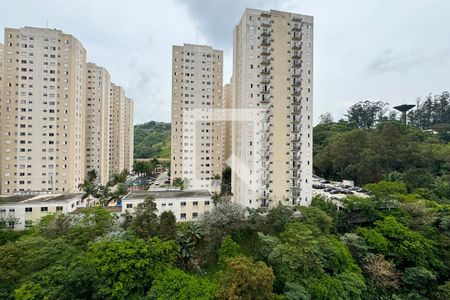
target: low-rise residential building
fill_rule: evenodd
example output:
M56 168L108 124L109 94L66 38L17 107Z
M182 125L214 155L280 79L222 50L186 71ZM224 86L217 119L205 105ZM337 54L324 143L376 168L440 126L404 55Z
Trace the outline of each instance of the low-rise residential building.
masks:
M87 206L87 200L82 198L83 193L70 193L72 194L48 195L16 195L4 197L0 197L0 228L7 227L16 230L21 230L26 229L38 223L42 217L52 213L69 213L73 212L78 208Z
M146 197L153 196L158 210L158 215L164 211L172 211L176 217L177 221L194 221L199 219L202 215L207 214L212 210L213 205L210 192L206 190L191 190L187 191L140 191L132 192L122 199L122 213L128 213L133 214L139 203L143 203Z

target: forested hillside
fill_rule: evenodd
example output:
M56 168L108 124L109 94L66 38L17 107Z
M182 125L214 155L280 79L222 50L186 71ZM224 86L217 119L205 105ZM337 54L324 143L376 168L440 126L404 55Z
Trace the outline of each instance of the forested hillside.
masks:
M146 123L138 125L135 125L134 132L134 158L163 158L167 159L170 158L170 144L171 128L171 124L169 123L151 121Z
M381 102L361 102L349 108L346 118L337 122L333 122L329 115L322 117L321 123L314 128L314 170L317 175L336 180L353 179L359 184L364 184L384 180L405 182L409 192L418 191L431 194L437 199L450 196L450 109L449 94L445 92L439 95L431 96L417 102L418 107L408 114L412 124L405 125L397 121L392 111L387 110L387 105Z

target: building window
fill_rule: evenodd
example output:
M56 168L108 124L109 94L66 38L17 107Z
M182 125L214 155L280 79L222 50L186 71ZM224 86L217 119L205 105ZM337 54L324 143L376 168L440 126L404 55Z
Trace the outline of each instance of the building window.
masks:
M197 212L193 212L192 214L192 218L195 219L199 218L198 217L198 213Z
M63 207L61 206L57 206L56 209L57 212L59 212L63 211Z
M180 216L181 221L182 220L186 220L186 213L181 213Z
M129 203L127 205L126 203L126 208L133 208L133 204Z
M25 210L25 212L32 212L32 207L26 207Z
M30 228L32 225L32 220L25 220L25 228Z
M41 207L41 212L48 212L48 207Z
M210 201L205 201L205 205L210 205Z
M182 206L186 206L186 202L181 202L180 205Z
M198 206L198 201L194 201L193 204L193 206Z

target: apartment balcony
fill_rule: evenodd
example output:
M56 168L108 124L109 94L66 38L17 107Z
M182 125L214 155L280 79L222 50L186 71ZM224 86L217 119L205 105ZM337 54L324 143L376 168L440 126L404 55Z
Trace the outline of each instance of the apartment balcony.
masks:
M301 109L298 107L291 107L290 112L293 114L299 114L301 113Z
M261 77L261 83L266 84L270 83L270 76L266 75L262 76Z
M270 38L262 38L261 41L261 45L264 46L268 46L272 43L271 42Z
M260 25L264 27L268 27L272 25L271 24L270 14L268 14L261 17L261 23Z
M300 95L302 90L301 88L295 87L294 87L292 91L292 94L295 95Z
M300 86L302 82L302 80L300 79L294 78L293 83L292 81L293 86Z
M294 143L291 143L291 150L296 151L300 150L301 148L301 143L296 142L292 142Z
M270 55L270 48L266 47L262 47L261 50L260 54L265 56Z
M302 61L300 59L297 59L293 60L293 67L296 68L301 68L302 64Z
M295 33L292 35L292 40L301 40L303 37L302 33L297 32L293 32Z
M270 58L263 57L260 63L264 65L269 65L271 62Z
M261 68L261 74L269 74L270 72L270 67L264 66L265 67Z
M292 58L296 59L301 58L302 54L302 51L293 51L292 54Z
M291 178L299 178L300 174L299 172L293 171L292 173L291 171L291 175L290 173Z
M291 196L294 197L300 197L300 191L291 191Z
M293 78L294 77L301 77L302 75L302 70L299 68L294 68L291 74Z
M270 103L270 99L271 99L270 95L266 94L263 94L261 98L261 103Z
M292 26L291 27L292 31L300 31L302 30L302 26L301 23L293 22Z
M294 41L292 44L292 49L296 50L300 50L302 47L302 43L298 41Z
M293 115L293 117L291 119L291 123L301 123L301 115Z
M269 29L264 28L261 32L261 36L264 36L269 37L271 34L271 30Z
M294 96L292 99L293 106L294 105L300 105L301 103L302 98L297 96Z
M295 15L292 17L292 21L295 22L302 22L303 21L301 17L297 15Z
M301 132L301 127L299 126L293 126L291 130L292 135L293 134Z

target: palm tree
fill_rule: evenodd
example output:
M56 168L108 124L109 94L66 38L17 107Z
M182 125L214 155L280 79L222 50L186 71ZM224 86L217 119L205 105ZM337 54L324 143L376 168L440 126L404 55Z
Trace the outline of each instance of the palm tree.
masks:
M98 194L100 203L105 206L110 198L111 198L110 187L109 183L108 183L104 186L100 186L98 190Z
M222 197L219 193L215 192L211 194L211 199L213 202L214 206L218 206L216 205L220 203L223 201Z
M83 183L79 184L78 189L79 187L79 190L84 192L83 197L82 195L82 200L87 199L87 206L90 206L90 198L92 197L96 198L98 196L98 192L93 183L88 179L84 179Z

